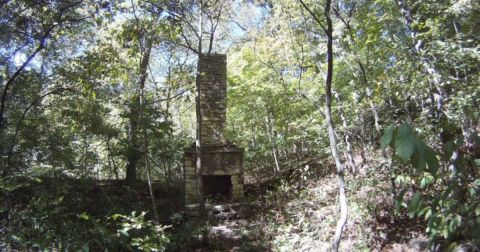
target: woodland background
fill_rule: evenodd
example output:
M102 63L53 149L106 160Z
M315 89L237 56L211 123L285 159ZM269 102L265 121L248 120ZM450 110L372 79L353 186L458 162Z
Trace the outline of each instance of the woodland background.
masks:
M290 251L338 249L332 241L341 203L348 204L348 214L339 249L345 251L478 249L480 242L480 110L479 106L480 90L480 2L469 0L416 1L412 0L307 0L249 1L231 0L193 1L142 0L120 1L80 0L2 0L0 4L0 200L0 250L41 250L126 251L257 250ZM246 196L250 206L226 217L211 217L201 222L182 213L183 180L182 161L183 149L195 141L195 83L198 53L226 53L228 64L227 138L245 149ZM217 226L227 226L234 235L227 237L210 232ZM336 176L344 181L345 194L338 190ZM333 146L338 153L332 157Z

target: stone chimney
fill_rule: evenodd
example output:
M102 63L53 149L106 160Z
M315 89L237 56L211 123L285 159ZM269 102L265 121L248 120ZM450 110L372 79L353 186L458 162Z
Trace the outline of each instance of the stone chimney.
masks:
M226 119L226 107L227 103L226 98L226 55L222 54L212 54L208 55L204 54L200 56L200 102L201 124L201 135L202 145L222 145L226 142L224 134Z
M201 55L199 65L200 63L200 90L201 136L202 144L201 148L202 156L202 179L204 188L205 198L211 201L228 202L243 200L244 194L243 159L244 150L225 140L224 132L226 123L226 55L218 54L211 54L209 55ZM198 203L196 169L195 165L196 157L195 142L192 146L184 150L185 205Z

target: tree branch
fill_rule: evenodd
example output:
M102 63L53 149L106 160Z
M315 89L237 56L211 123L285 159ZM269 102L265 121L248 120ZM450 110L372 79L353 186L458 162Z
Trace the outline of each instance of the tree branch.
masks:
M307 8L309 7L302 1L304 0L298 0L304 8L312 17L325 33L328 33L326 28L325 27L319 19L313 12L313 11L309 9L311 8Z
M50 35L53 30L57 25L53 25L48 29L47 29L42 38L37 48L27 59L15 72L12 77L8 79L4 86L4 89L2 93L0 108L0 130L3 128L4 124L4 116L3 118L4 113L6 100L9 88L21 73L24 69L39 52L45 48L46 43L47 39Z

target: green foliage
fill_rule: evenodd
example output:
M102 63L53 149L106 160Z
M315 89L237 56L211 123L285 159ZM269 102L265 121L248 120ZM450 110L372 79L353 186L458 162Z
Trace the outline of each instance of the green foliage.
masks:
M445 175L445 170L441 169L437 153L417 136L411 126L406 123L396 127L391 126L385 130L381 140L382 149L391 146L394 156L399 156L401 161L414 167L416 172L397 176L396 180L402 190L395 200L396 213L400 212L402 208L406 208L406 212L409 218L419 218L427 223L426 231L434 242L443 239L450 241L461 238L469 238L479 243L480 231L479 227L480 223L479 179L471 180L465 184L466 180L460 183L459 176L464 178L473 174L464 174L465 168L459 163L455 164L459 170L458 174ZM406 192L411 188L413 194L409 200L404 199ZM446 161L446 165L455 165L450 163ZM447 151L451 155L453 151ZM449 155L447 161L451 160Z
M148 219L146 211L138 214L134 211L130 214L117 214L111 215L110 212L120 211L125 212L128 208L113 202L118 200L106 197L106 191L99 195L95 195L100 190L87 181L77 181L74 186L68 178L58 177L55 181L44 175L40 176L22 177L7 177L0 182L0 199L7 205L1 205L0 214L7 214L8 219L1 219L3 230L1 242L5 244L7 248L25 250L35 249L44 250L54 249L63 250L117 251L121 250L158 251L164 251L169 242L166 232L167 226L159 225ZM120 201L130 200L125 194ZM134 208L143 208L137 204ZM27 193L32 194L29 198Z
M416 142L414 137L412 128L407 124L403 124L397 128L394 133L393 141L394 147L396 154L400 157L405 161L409 160L411 156L417 148L415 147L417 147L415 143ZM417 169L419 168L418 166Z
M160 250L166 246L173 250L187 246L203 229L192 223L186 223L168 245L164 228L151 222L147 214L134 215L148 208L139 201L133 186L125 189L130 206L108 205L112 197L97 196L103 199L102 205L84 199L91 193L84 181L122 180L127 166L133 160L140 180L145 178L145 160L149 161L152 178L169 190L168 195L178 195L183 176L182 163L183 148L192 143L195 135L194 89L195 55L186 47L195 47L199 34L195 32L198 12L198 1L100 1L53 0L45 1L0 1L0 91L5 107L0 128L0 156L1 194L0 211L2 239L13 248L21 250L38 249L76 250ZM395 197L392 205L398 218L409 217L425 227L433 241L479 242L480 143L479 130L480 92L478 64L480 59L478 14L480 9L479 1L363 1L333 0L334 70L333 87L339 98L332 103L333 119L341 153L346 151L345 135L349 135L355 160L361 160L362 169L390 162L375 157L378 140L381 148L392 152L388 174L392 178ZM215 29L213 51L228 54L228 98L226 130L227 138L245 149L247 181L272 179L272 173L278 173L297 183L296 187L286 184L276 176L275 180L281 182L276 193L268 192L267 202L272 208L283 203L280 195L294 192L320 174L329 174L331 166L323 114L323 77L326 71L325 56L325 36L297 0L272 1L212 1L204 6L204 42L208 41L209 27ZM306 216L294 216L295 223L275 223L280 216L273 210L268 229L280 229L280 239L270 237L277 246L289 250L302 241L315 238L313 230L321 232L305 220ZM322 18L324 4L317 1L304 0ZM218 5L225 7L217 27L214 23ZM163 208L169 215L175 205L162 198ZM382 182L370 178L364 181L380 191ZM355 201L352 208L367 216L366 207ZM73 183L81 183L79 193L72 193ZM314 225L325 227L332 223L330 219ZM143 59L148 60L148 69L141 67ZM149 44L152 49L148 59L145 50ZM303 239L291 235L295 232L303 233ZM293 206L289 215L295 215L298 209Z
M142 251L154 252L159 251L165 251L165 248L169 242L169 240L164 231L169 227L167 226L155 225L152 221L145 220L146 211L141 213L138 216L134 210L129 216L117 214L113 215L112 218L115 221L120 218L121 222L121 228L117 230L117 235L118 237L130 239L130 244L132 247Z
M293 2L285 1L275 5L271 16L255 37L255 40L233 48L229 54L228 77L228 89L227 136L235 142L246 148L246 169L271 173L278 162L281 171L303 167L292 160L302 159L311 164L318 164L318 156L324 156L328 149L323 146L327 141L321 137L327 131L317 126L323 123L323 119L319 112L319 105L316 96L318 87L316 82L320 79L316 73L316 69L306 65L313 64L312 54L314 46L306 42L306 36L290 26L289 20L300 26L301 20L293 18L296 14L300 15ZM299 51L302 46L305 52ZM287 13L283 8L288 9Z
M435 176L439 167L439 162L435 152L422 140L416 135L412 127L409 124L405 123L397 127L390 126L385 130L381 140L381 148L386 149L389 145L392 149L394 154L401 158L402 162L409 162L416 170L419 173L423 172L425 169L433 175Z

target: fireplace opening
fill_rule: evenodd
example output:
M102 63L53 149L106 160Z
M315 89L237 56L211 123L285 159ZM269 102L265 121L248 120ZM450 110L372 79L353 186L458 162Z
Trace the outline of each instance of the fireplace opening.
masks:
M230 175L203 175L202 178L205 198L214 201L230 201L232 198L232 184Z

